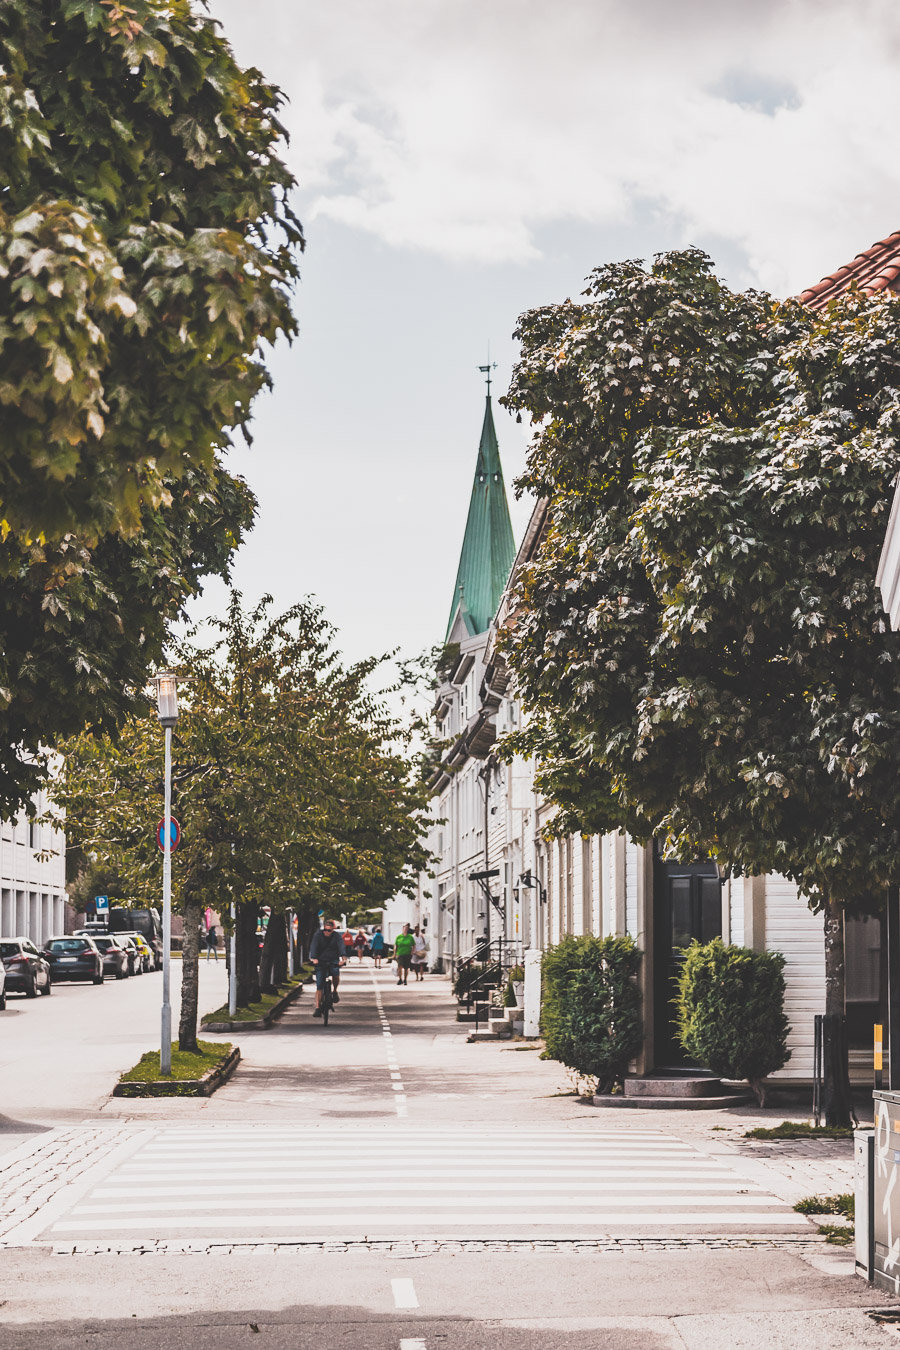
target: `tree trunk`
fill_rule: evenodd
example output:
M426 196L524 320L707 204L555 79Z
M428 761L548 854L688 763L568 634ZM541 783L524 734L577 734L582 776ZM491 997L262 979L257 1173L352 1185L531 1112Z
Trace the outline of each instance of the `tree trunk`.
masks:
M199 957L199 930L202 908L200 902L187 900L184 904L183 914L182 989L179 1028L179 1050L193 1052L198 1052L197 1040Z
M259 950L257 936L258 910L256 906L251 904L237 904L236 909L236 946L237 1002L238 1006L245 1007L260 1000L261 994L259 976Z
M845 970L844 909L841 901L829 897L826 901L824 913L825 959L825 1017L823 1022L822 1101L823 1124L834 1127L849 1128L851 1124L851 1104L848 1055L845 1020Z
M285 915L272 913L269 919L260 964L260 987L264 993L276 993L278 986L287 980L287 948Z

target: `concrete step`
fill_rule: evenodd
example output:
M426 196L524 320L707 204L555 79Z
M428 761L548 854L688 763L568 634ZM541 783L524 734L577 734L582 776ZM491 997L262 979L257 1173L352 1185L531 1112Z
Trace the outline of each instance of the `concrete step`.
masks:
M694 1098L717 1097L724 1095L720 1079L704 1075L693 1076L681 1075L676 1076L649 1075L640 1077L626 1077L624 1084L624 1096L629 1097L654 1098Z

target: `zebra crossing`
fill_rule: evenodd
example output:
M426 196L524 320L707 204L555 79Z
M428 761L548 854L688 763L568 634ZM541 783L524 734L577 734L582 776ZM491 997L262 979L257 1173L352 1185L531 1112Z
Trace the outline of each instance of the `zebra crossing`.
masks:
M162 1126L137 1131L130 1145L118 1150L108 1169L95 1168L89 1181L60 1198L40 1240L204 1238L264 1242L399 1237L590 1237L622 1234L809 1233L808 1224L785 1204L714 1157L708 1157L686 1142L658 1132L579 1130L509 1124L508 1128L438 1127L396 1121L391 1128L381 1124L329 1127L269 1125Z

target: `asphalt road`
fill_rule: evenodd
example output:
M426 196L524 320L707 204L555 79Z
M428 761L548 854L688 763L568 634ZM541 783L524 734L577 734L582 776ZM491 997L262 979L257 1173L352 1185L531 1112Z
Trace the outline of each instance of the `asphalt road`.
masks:
M741 1234L681 1242L674 1229L644 1221L619 1229L614 1250L579 1242L570 1212L564 1240L539 1246L535 1213L504 1212L502 1181L511 1178L514 1198L541 1179L543 1204L567 1203L586 1152L596 1163L598 1198L610 1181L626 1193L630 1168L651 1135L673 1185L683 1186L695 1164L714 1193L725 1174L746 1167L745 1195L773 1194L779 1173L744 1157L738 1143L757 1112L716 1113L717 1129L672 1114L594 1112L571 1095L564 1073L522 1046L466 1046L442 980L402 990L382 977L377 1001L370 974L357 968L345 981L340 1009L327 1031L313 1019L307 993L273 1031L239 1035L243 1061L234 1081L209 1100L123 1101L107 1097L117 1073L156 1040L160 983L158 975L104 987L59 988L49 1000L9 1005L18 1015L0 1024L5 1139L39 1152L46 1140L76 1138L91 1167L68 1191L65 1176L41 1178L29 1236L0 1252L0 1350L83 1347L104 1350L345 1347L349 1350L564 1350L752 1350L891 1350L897 1335L868 1316L890 1303L853 1275L851 1256L795 1234L764 1233L757 1246L739 1246ZM352 1214L413 1213L412 1221L394 1241L308 1242L275 1226L248 1247L233 1216L252 1201L257 1219L287 1206L313 1216L323 1187ZM492 1206L493 1228L427 1245L431 1201L415 1204L438 1179L441 1205ZM225 980L223 966L201 968L203 1006L222 1003ZM67 1241L54 1225L93 1223L94 1241ZM821 1165L813 1157L796 1163L801 1184ZM111 1215L122 1243L103 1237ZM604 1158L592 1143L613 1132Z

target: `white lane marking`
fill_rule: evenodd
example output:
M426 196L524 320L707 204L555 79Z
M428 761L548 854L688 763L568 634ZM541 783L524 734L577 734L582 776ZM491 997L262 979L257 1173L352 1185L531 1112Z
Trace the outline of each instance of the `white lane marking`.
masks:
M408 1116L407 1102L405 1096L399 1096L395 1098L396 1109L398 1117L404 1118Z
M413 1280L409 1278L396 1278L391 1280L391 1286L396 1308L416 1308L420 1306L415 1290Z
M660 1209L660 1202L649 1196L633 1200L630 1189L596 1196L559 1194L558 1201L571 1214L585 1210L601 1215L603 1205L630 1206L636 1219L642 1218L644 1209L651 1206ZM664 1197L666 1205L694 1205L699 1209L738 1205L760 1209L784 1204L774 1196L758 1195L702 1195L682 1193ZM140 1212L150 1214L172 1208L169 1200L155 1201L129 1202L80 1203L72 1208L72 1214L96 1215ZM379 1211L384 1213L399 1205L415 1209L440 1204L444 1198L443 1193L437 1189L434 1193L421 1193L398 1200L379 1200ZM240 1210L255 1202L252 1195L245 1200L235 1196L225 1199L198 1197L197 1208L203 1210ZM348 1198L322 1196L308 1199L308 1211L353 1208L359 1205L358 1195ZM535 1204L531 1198L519 1200L501 1193L496 1195L508 1212L534 1210ZM274 1209L292 1208L298 1203L296 1195L282 1198L267 1198L266 1203ZM485 1196L479 1188L479 1199L493 1200L496 1193L491 1191Z
M401 1338L399 1345L399 1350L427 1350L425 1339L417 1338Z
M542 1191L563 1196L567 1194L566 1185L572 1187L572 1195L621 1193L621 1176L597 1180L580 1176L538 1181L531 1178L486 1178L478 1183L478 1195L496 1194L505 1196L510 1192L519 1192L525 1183L532 1192ZM215 1195L264 1195L333 1193L340 1192L357 1193L359 1182L335 1176L334 1180L321 1180L311 1183L302 1178L293 1183L284 1178L277 1184L245 1182L222 1184L216 1180ZM138 1186L102 1185L92 1190L91 1195L99 1198L190 1197L206 1198L210 1193L209 1182L173 1186ZM684 1178L680 1180L638 1181L629 1182L628 1193L696 1192L698 1197L719 1192L734 1193L734 1180L726 1178L700 1180ZM395 1180L366 1181L366 1193L393 1192L397 1184ZM446 1173L426 1173L417 1168L417 1184L431 1183L439 1184L449 1179ZM766 1194L756 1184L746 1183L747 1194Z
M633 1210L622 1213L601 1213L586 1226L606 1232L610 1226L640 1228L650 1225L674 1225L701 1228L713 1222L717 1225L788 1227L800 1228L799 1216L793 1213L766 1214L743 1211L711 1213L667 1211L635 1214ZM562 1213L524 1212L508 1214L501 1210L483 1214L466 1210L458 1213L430 1213L425 1227L431 1230L442 1227L465 1230L475 1226L493 1229L507 1225L521 1225L528 1229L546 1227L573 1229L571 1210ZM154 1233L162 1227L181 1228L291 1228L308 1232L311 1215L305 1210L300 1213L277 1216L270 1214L218 1216L208 1215L187 1218L183 1215L153 1216ZM373 1227L395 1231L398 1226L417 1225L417 1230L423 1230L422 1213L392 1213L374 1222L371 1210L343 1215L339 1223L324 1226L346 1228L350 1225L359 1226L361 1232L373 1232ZM76 1234L87 1232L122 1231L146 1227L147 1219L135 1217L121 1219L107 1218L54 1224L51 1232ZM809 1232L809 1224L803 1224L804 1231ZM578 1229L585 1229L583 1218Z

